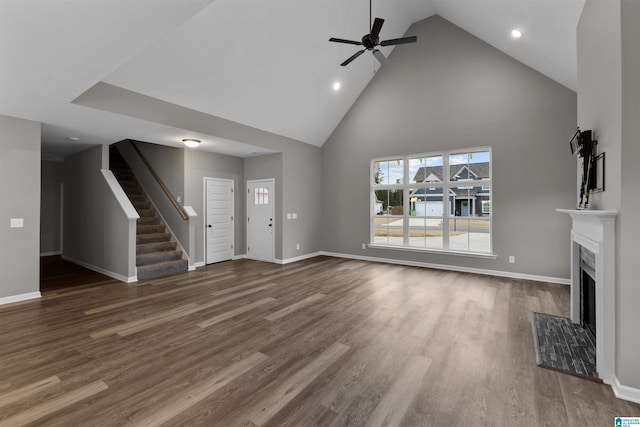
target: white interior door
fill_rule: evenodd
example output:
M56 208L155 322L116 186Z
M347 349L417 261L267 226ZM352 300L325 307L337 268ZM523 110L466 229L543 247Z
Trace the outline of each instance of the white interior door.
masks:
M247 257L253 259L274 262L275 201L274 179L267 179L265 180L257 180L247 181Z
M205 239L206 263L208 264L232 259L234 254L234 223L233 219L234 211L234 197L233 192L234 182L231 180L209 178L205 178Z

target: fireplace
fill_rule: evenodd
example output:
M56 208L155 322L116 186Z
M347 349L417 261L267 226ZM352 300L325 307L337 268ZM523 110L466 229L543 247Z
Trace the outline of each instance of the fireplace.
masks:
M613 384L615 377L615 220L618 212L612 211L559 209L556 211L569 214L572 218L571 241L571 322L583 325L593 336L596 346L596 362L598 375L605 383Z
M595 258L595 254L584 247L580 247L580 323L590 334L595 343L596 331L596 303Z

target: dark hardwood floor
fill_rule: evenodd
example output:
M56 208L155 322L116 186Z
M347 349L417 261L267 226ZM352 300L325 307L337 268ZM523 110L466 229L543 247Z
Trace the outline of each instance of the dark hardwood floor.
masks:
M612 426L614 416L639 416L640 406L615 398L609 386L536 367L531 326L532 311L568 315L569 288L559 285L324 257L281 266L245 260L217 264L172 277L128 285L60 261L42 262L42 299L0 306L0 426L154 426L158 425L203 426L383 426Z

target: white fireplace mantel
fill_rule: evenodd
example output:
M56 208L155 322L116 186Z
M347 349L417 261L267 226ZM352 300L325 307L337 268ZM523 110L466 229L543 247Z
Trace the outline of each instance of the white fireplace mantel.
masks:
M618 213L614 211L604 210L579 210L557 209L558 212L569 214L572 219L571 246L571 320L575 323L580 323L580 247L584 247L595 254L596 308L596 363L599 376L605 383L612 384L615 379L615 234L615 220Z

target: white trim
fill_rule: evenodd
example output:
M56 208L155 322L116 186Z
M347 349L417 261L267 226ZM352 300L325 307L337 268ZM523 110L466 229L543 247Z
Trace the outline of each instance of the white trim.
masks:
M310 253L295 257L291 258L283 259L275 259L274 263L279 264L287 264L296 262L311 258L312 258L323 255L323 252L318 252Z
M0 305L3 305L18 302L34 299L41 298L42 294L38 291L39 292L34 292L21 294L0 298Z
M63 253L60 251L53 251L49 252L42 252L40 253L40 257L51 256L60 255Z
M430 248L426 248L405 246L384 245L378 244L371 244L371 243L366 246L374 249L384 249L404 251L414 252L429 253L449 255L471 257L479 258L496 259L498 256L492 253L488 253L470 252L450 250L442 250Z
M321 255L343 258L355 259L360 260L384 263L413 266L453 271L463 272L519 279L531 280L535 281L565 285L570 285L570 279L510 272L475 268L451 265L430 263L384 258L363 256L348 254L344 254L322 251Z
M234 255L232 259L232 260L236 260L245 259L247 258L246 254L241 254L237 255Z
M616 397L622 399L640 404L640 389L631 387L630 386L622 385L616 376L614 376L611 386Z
M101 169L101 172L105 180L123 211L129 220L136 220L140 218L140 217L132 203L125 193L121 186L111 171L107 169Z
M203 261L199 262L195 262L193 265L193 267L194 269L205 266L205 262Z
M127 277L107 270L82 261L77 260L63 255L62 259L79 265L102 274L120 281L127 283L132 283L138 281L137 276Z

